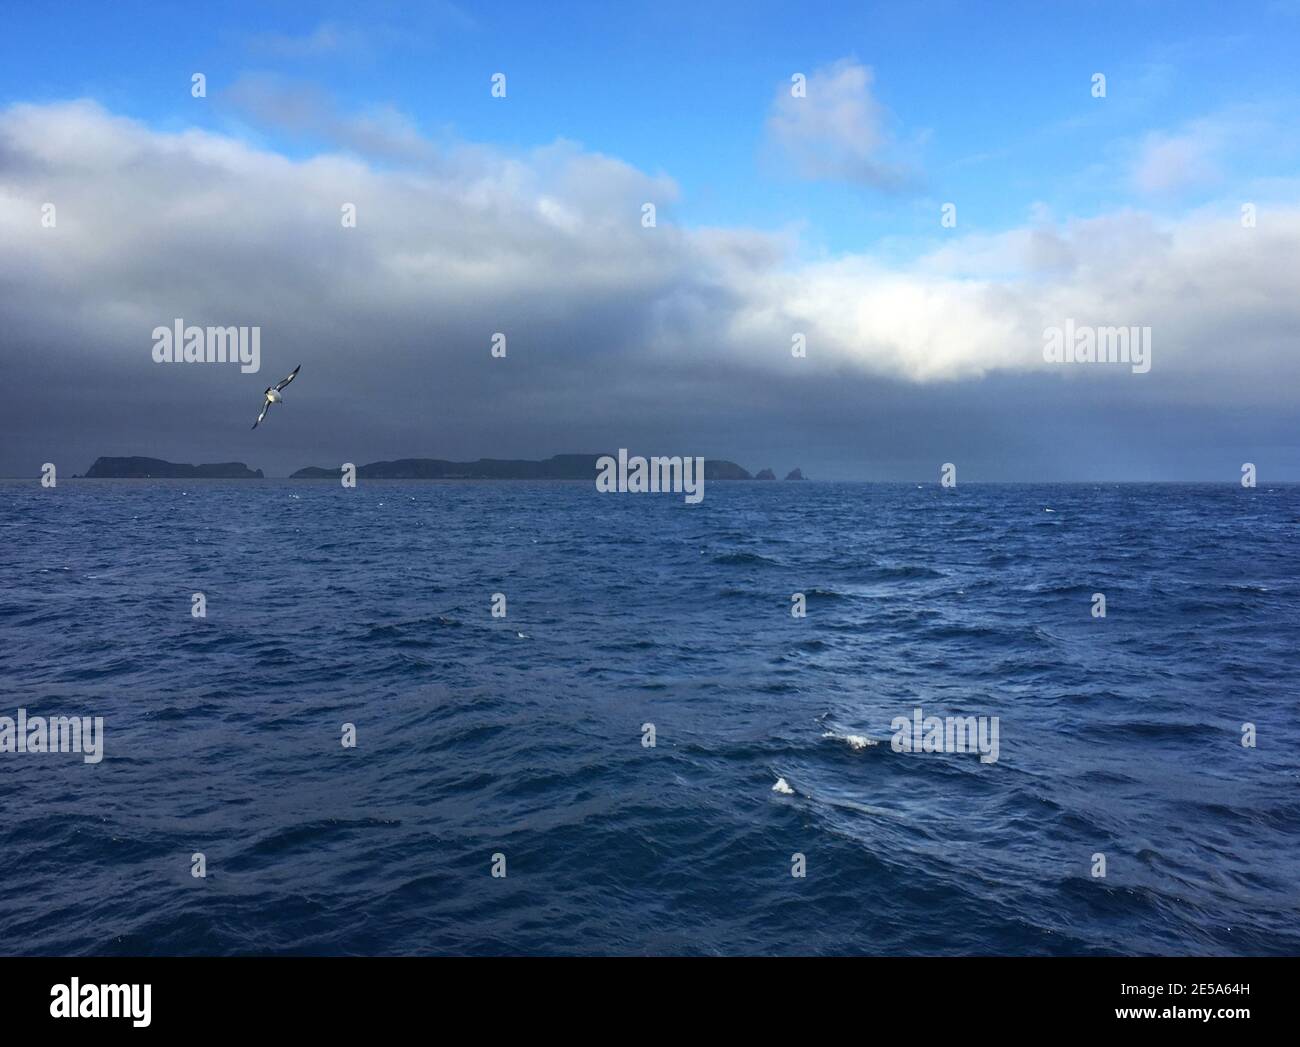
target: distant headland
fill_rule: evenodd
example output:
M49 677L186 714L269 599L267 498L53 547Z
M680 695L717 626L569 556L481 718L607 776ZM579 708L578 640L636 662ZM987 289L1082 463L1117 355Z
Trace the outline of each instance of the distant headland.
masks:
M155 478L178 479L264 479L262 470L251 470L243 463L236 462L192 465L145 457L98 457L84 476L87 478L127 478L138 479Z

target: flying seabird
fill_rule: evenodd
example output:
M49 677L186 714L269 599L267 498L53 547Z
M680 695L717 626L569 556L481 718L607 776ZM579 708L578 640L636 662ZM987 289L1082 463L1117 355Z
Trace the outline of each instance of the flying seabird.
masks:
M268 387L264 393L264 401L259 414L252 428L255 429L263 421L271 404L283 402L280 392L295 378L302 366L298 365L290 374L273 387Z

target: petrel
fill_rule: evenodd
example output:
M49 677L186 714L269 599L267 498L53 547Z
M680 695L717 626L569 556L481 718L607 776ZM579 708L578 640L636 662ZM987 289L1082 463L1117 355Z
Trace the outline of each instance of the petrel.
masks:
M252 428L255 429L263 421L271 404L283 402L280 392L294 380L302 365L298 365L288 376L272 387L268 387L263 394L265 399L260 412Z

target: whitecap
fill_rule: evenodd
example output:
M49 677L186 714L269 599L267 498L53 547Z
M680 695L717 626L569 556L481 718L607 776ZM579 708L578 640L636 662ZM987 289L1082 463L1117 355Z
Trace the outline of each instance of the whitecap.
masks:
M772 791L785 795L793 795L794 791L789 785L784 778L780 777L772 788Z
M823 738L827 738L845 741L853 750L860 750L869 747L876 746L878 742L865 736L850 734L843 735L833 732L827 732L823 734Z

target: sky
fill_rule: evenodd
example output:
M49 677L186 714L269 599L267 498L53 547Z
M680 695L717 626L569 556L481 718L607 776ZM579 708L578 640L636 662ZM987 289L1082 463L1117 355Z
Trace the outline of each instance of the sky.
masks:
M761 3L279 3L213 5L75 4L9 10L0 44L0 476L82 473L98 455L144 455L185 462L240 461L280 476L300 467L407 457L540 457L573 451L700 455L833 480L935 480L950 461L962 480L1236 480L1250 461L1263 481L1300 481L1300 73L1300 0L1247 3ZM260 367L154 361L155 328L185 324L260 327ZM1149 335L1149 366L1046 359L1044 345L1065 327ZM263 389L301 363L302 373L263 425L252 431Z

